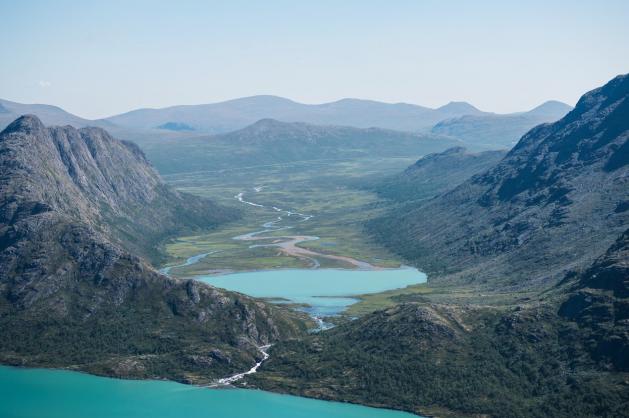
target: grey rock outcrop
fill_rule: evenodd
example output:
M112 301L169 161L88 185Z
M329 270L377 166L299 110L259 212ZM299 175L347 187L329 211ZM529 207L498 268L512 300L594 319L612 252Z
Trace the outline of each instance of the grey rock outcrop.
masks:
M134 248L147 254L157 238L188 228L209 227L230 216L211 202L177 193L164 185L137 146L114 139L101 129L61 127L46 128L35 116L24 116L12 123L0 136L0 328L4 331L0 347L0 360L4 363L78 368L96 373L125 376L170 378L185 381L204 381L248 367L259 356L256 346L299 334L305 326L298 315L235 293L219 290L201 283L171 279L156 272L148 262L133 253ZM187 361L193 355L219 349L233 360L228 364Z

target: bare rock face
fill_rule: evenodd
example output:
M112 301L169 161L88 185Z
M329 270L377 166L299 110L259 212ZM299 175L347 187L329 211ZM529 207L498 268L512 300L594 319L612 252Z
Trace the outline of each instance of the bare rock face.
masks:
M206 228L236 217L209 201L188 195L183 195L165 186L140 149L133 143L116 140L100 128L46 127L34 116L27 115L16 120L3 131L0 143L0 167L5 175L0 182L0 223L14 223L23 215L35 212L53 211L78 219L141 255L156 257L154 245L171 234L202 228Z
M574 110L556 123L541 125L529 131L509 153L494 167L469 179L451 191L424 204L419 204L402 214L397 213L375 223L374 230L393 249L433 275L433 281L450 280L459 283L475 283L494 288L500 285L509 288L542 288L551 286L562 278L566 271L581 266L586 266L607 249L626 228L629 221L629 134L629 74L617 77L604 86L583 95Z
M157 273L145 259L130 253L137 248L147 255L158 238L179 230L208 227L230 216L210 202L177 193L164 185L137 146L114 139L101 129L61 127L46 128L35 116L24 116L12 123L0 136L0 327L3 331L0 347L0 361L17 364L52 366L70 366L98 373L123 376L172 378L184 381L204 381L249 367L258 355L256 346L299 334L306 327L297 315L238 294L222 291L197 282L174 280ZM194 356L213 351L223 352L232 361L214 364Z

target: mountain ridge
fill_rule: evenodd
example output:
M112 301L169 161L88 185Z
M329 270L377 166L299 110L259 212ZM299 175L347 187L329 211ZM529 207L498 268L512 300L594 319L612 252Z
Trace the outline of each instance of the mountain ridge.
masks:
M2 162L7 166L9 155L13 166L12 175L16 182L5 183L5 199L13 200L19 188L29 185L30 199L45 202L53 210L70 214L83 221L87 220L96 227L144 256L159 257L152 249L154 244L175 231L193 231L202 227L207 228L234 218L225 210L209 202L190 195L183 195L165 186L138 146L132 142L116 140L101 128L90 127L77 129L70 126L46 128L36 116L29 115L18 118L3 131L3 147L7 153ZM11 213L13 207L19 207L19 201L3 205L5 213Z
M547 101L528 111L505 114L486 113L482 114L470 114L442 120L430 129L434 134L448 135L459 138L471 146L482 149L510 148L518 141L521 136L534 127L542 123L553 122L566 115L573 108L564 103L552 100Z
M498 163L501 158L506 154L506 150L488 151L474 153L461 146L457 146L438 153L427 154L401 173L381 180L374 184L367 184L366 188L374 191L383 197L405 204L415 201L429 199L454 187L470 177L483 171Z
M187 382L210 382L217 378L247 369L262 357L257 346L304 333L308 322L300 315L240 294L225 291L191 280L172 279L157 272L139 253L157 245L159 239L188 227L205 229L234 217L220 214L220 208L206 200L182 195L163 185L137 145L116 140L100 128L46 127L34 116L25 116L18 119L0 134L0 327L4 331L0 347L0 359L3 363L26 366L65 367L111 376L142 378L167 378Z
M510 416L515 417L581 417L626 415L629 347L629 156L629 75L623 75L582 96L574 110L559 121L534 127L498 163L442 194L409 207L395 206L392 213L369 226L376 236L410 263L429 273L428 284L388 295L392 306L343 323L330 330L295 341L282 342L273 347L269 361L246 383L263 389L323 399L358 403L444 417Z
M606 85L584 95L573 111L556 123L540 125L528 132L510 152L495 167L473 177L451 191L396 218L386 218L373 223L375 234L387 241L385 230L394 231L395 240L389 240L387 244L421 267L457 282L483 282L496 286L505 275L510 286L546 286L556 280L568 269L593 260L618 236L627 220L627 212L615 209L627 199L627 143L629 135L629 76L618 76ZM526 272L525 276L519 276L519 271Z
M461 140L429 134L413 133L380 128L358 128L349 126L329 125L318 125L301 122L284 122L273 119L262 119L241 129L228 133L182 139L167 140L144 144L143 148L161 173L167 174L220 169L318 159L364 158L375 155L396 157L401 156L417 157L427 153L440 151L452 146L462 145Z
M376 127L406 131L425 130L442 120L463 115L488 115L466 102L451 102L435 109L408 103L388 103L371 100L347 98L320 104L305 104L276 96L262 95L235 99L222 102L194 105L183 105L149 109L141 109L105 118L107 120L126 127L149 128L166 123L183 123L195 127L199 132L218 133L240 129L261 119L269 118L289 122L303 122L322 125L343 125L363 128ZM213 124L207 124L213 119Z

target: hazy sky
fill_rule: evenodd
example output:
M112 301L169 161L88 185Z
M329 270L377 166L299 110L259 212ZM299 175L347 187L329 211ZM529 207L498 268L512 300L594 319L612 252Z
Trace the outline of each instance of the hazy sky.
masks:
M394 1L345 0L323 1L153 1L0 1L0 98L21 102L54 104L81 116L95 119L141 107L162 107L167 105L205 103L258 94L273 94L312 104L348 97L420 104L435 107L453 100L467 100L483 110L502 112L525 110L551 98L574 104L580 95L620 73L629 73L629 0L610 1Z

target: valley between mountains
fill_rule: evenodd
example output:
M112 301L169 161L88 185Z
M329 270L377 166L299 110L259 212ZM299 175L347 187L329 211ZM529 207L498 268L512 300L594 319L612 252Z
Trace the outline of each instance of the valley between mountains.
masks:
M68 369L121 378L172 380L205 387L234 386L404 411L425 416L479 417L624 416L629 401L629 75L621 75L582 96L574 109L552 102L528 112L501 118L457 102L438 109L346 101L311 107L265 95L212 105L137 111L98 121L75 120L60 110L0 101L8 125L0 135L0 361L6 365ZM13 116L26 107L36 115Z

